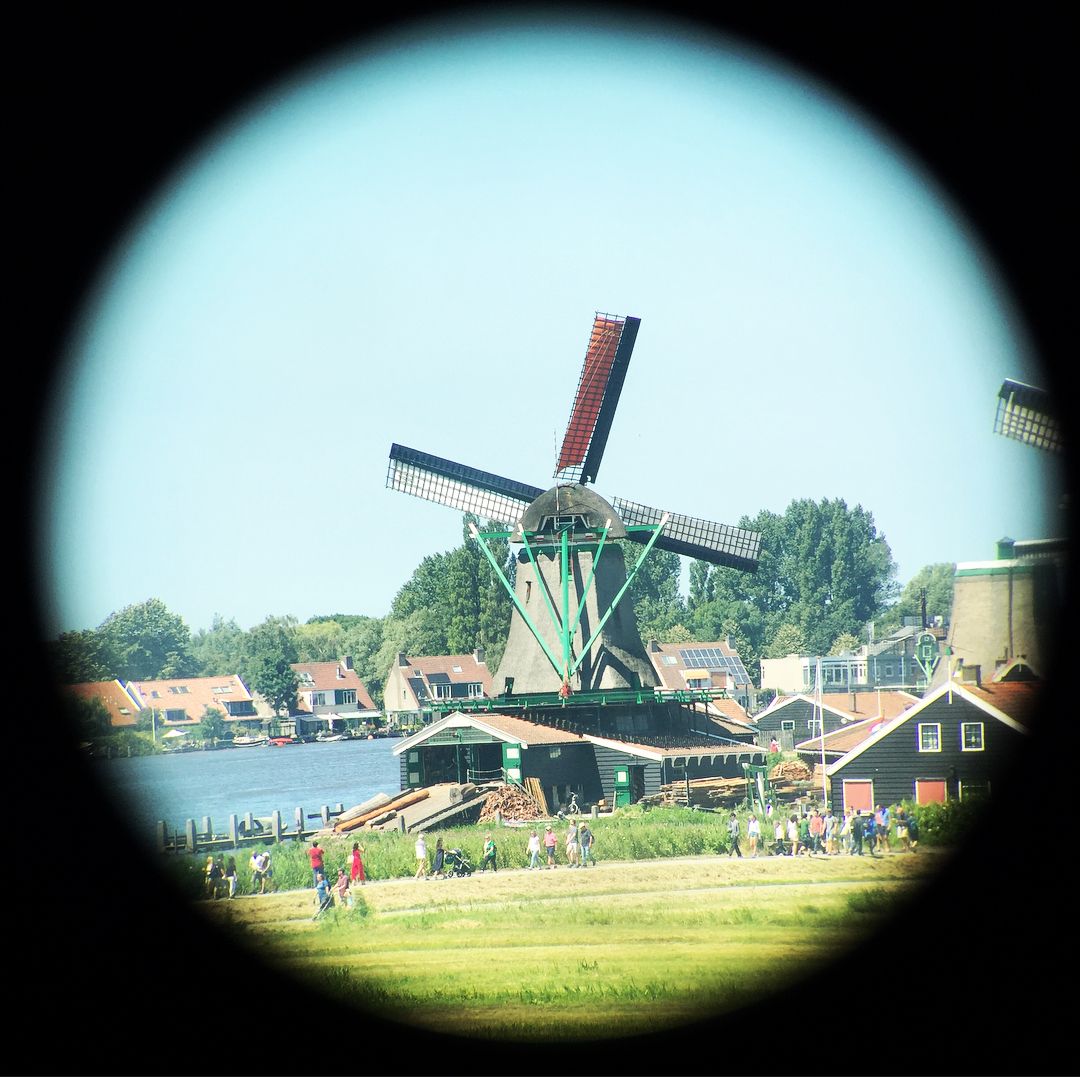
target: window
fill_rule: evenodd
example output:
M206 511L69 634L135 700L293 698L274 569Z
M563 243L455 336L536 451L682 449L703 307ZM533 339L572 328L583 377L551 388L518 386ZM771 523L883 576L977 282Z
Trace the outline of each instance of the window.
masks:
M452 672L459 674L463 672L461 665L453 665L452 668Z
M312 692L310 698L310 704L312 707L325 705L326 701L325 694L324 692Z
M550 747L549 750L549 759L558 759L561 755L561 747Z
M918 752L941 752L940 723L926 723L918 725Z
M678 664L678 660L676 657L668 655L664 655L661 659L663 665L668 666L674 666Z
M963 722L961 726L961 750L966 752L973 751L982 751L984 747L984 724L980 722Z
M451 698L452 692L452 685L448 683L432 683L432 687L434 699L447 699Z
M178 722L187 720L186 710L181 709L165 709L165 720L171 722Z
M356 690L352 689L340 690L335 693L337 703L342 704L355 704L357 700L356 694Z
M781 731L789 731L794 732L795 724L794 720L782 720L780 724Z
M186 694L190 691L187 685L180 685L178 686L170 686L169 691L174 694Z
M481 698L483 695L483 685L479 682L470 682L467 686L467 694L468 698Z

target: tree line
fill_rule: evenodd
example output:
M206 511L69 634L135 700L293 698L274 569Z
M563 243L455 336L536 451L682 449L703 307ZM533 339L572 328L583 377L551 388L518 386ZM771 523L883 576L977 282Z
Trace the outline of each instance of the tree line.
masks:
M509 628L512 604L505 588L468 528L477 519L466 515L459 547L425 557L398 591L386 616L338 613L316 616L301 624L292 616L272 616L247 631L218 614L209 628L194 632L156 597L113 613L96 629L63 633L50 645L58 680L65 683L115 679L129 681L237 674L282 714L295 707L297 682L292 663L334 661L348 654L378 707L382 705L382 686L398 652L414 655L463 654L483 647L489 670L497 670ZM763 511L738 523L762 534L761 558L755 574L690 561L686 594L681 587L683 560L678 555L653 549L629 588L642 638L669 643L730 639L756 681L760 658L790 654L839 654L865 643L871 621L879 637L899 626L904 616L949 617L954 565L943 563L923 567L900 592L891 550L866 510L829 500L794 500L783 514ZM515 559L507 541L493 539L488 546L513 584ZM617 543L629 567L636 561L640 546Z

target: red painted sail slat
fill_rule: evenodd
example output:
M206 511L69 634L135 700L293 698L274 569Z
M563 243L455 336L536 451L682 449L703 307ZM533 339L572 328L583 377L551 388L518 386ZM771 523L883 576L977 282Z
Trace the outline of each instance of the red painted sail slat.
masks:
M556 472L583 464L595 429L601 406L610 376L624 321L599 314L595 319L572 411L560 452Z

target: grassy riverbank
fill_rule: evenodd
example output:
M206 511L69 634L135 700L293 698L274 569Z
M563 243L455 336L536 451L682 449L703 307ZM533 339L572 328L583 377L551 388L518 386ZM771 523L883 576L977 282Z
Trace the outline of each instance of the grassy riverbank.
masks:
M656 1031L741 1007L809 975L859 942L910 898L941 863L944 853L932 851L880 857L746 858L698 854L635 862L608 860L589 870L508 870L452 880L389 879L357 889L355 906L331 909L316 921L311 889L200 904L207 915L318 990L380 1015L440 1032L519 1041L608 1037Z

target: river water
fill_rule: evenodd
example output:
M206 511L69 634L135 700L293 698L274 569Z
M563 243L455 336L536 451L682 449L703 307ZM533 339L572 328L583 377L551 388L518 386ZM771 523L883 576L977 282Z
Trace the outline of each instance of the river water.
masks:
M160 820L181 833L189 817L201 829L203 817L210 816L215 832L225 833L230 815L268 817L274 809L280 811L283 823L292 827L296 807L302 807L305 814L317 814L323 806L351 808L382 791L392 796L399 791L399 758L391 754L401 739L381 738L268 747L236 748L216 751L195 751L93 761L94 771L104 791L131 822L134 835L146 841L156 841L156 824Z

